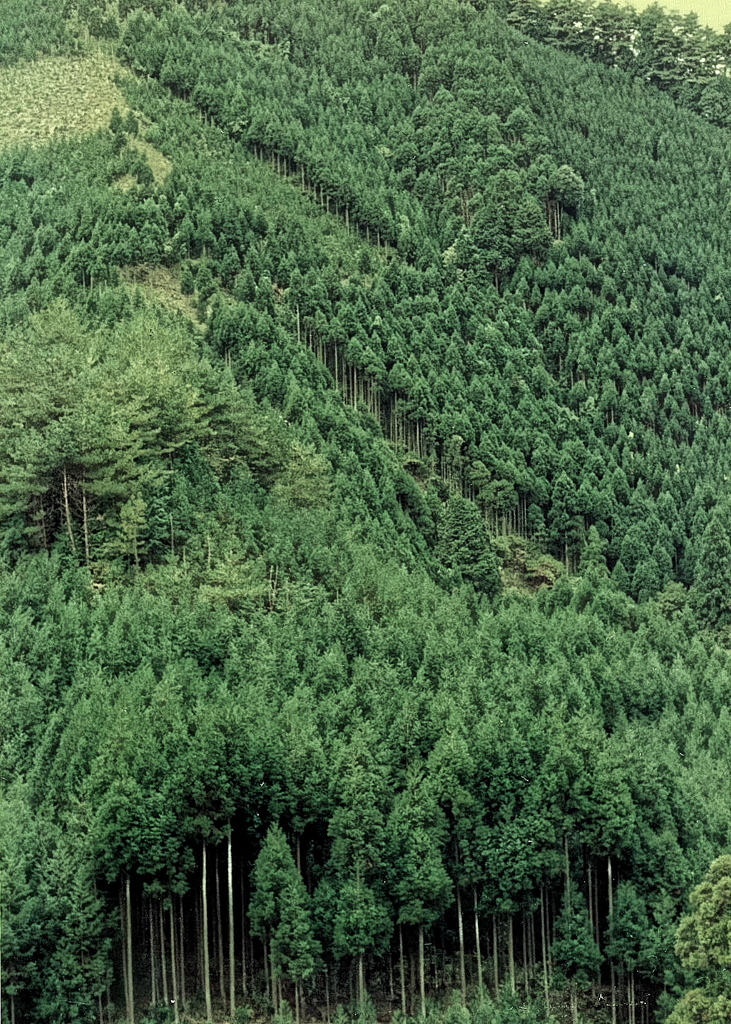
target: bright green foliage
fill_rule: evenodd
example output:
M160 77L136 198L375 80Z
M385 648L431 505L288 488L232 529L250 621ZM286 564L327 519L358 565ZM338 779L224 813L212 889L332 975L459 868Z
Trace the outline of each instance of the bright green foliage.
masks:
M713 862L704 879L690 894L691 914L683 919L678 929L676 941L676 953L685 965L692 968L707 970L728 969L731 965L731 943L729 939L731 924L731 856L724 855Z
M687 992L668 1019L671 1024L692 1024L703 1021L722 1021L731 1007L731 994L729 990L728 973L731 966L731 856L725 855L712 862L703 880L690 894L691 913L682 919L676 935L676 954L685 966L703 972L706 987Z

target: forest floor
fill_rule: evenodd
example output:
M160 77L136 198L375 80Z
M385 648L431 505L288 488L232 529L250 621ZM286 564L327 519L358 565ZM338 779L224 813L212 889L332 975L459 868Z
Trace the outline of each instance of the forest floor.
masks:
M65 138L94 131L108 125L115 105L123 115L127 109L126 100L113 80L124 70L115 59L101 53L93 53L80 57L44 57L31 62L0 69L0 147L41 144L56 138Z

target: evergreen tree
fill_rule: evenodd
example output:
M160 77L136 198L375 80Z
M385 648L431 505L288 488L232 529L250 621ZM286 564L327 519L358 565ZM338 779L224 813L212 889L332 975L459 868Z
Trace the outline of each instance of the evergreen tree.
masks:
M705 628L718 629L731 625L731 598L729 588L731 568L731 500L727 499L715 508L701 538L694 576L694 584L691 593L691 604L701 623Z
M694 989L685 994L669 1018L669 1024L695 1024L702 1021L723 1021L731 1009L731 991L728 981L728 973L731 966L731 952L728 939L731 908L731 856L725 855L715 860L708 870L704 879L690 894L691 913L682 919L676 934L676 953L685 967L704 972L706 986Z
M461 496L455 496L450 498L443 510L439 527L437 552L444 565L452 569L465 581L473 584L477 591L491 597L495 596L501 588L499 565L484 519L474 504Z

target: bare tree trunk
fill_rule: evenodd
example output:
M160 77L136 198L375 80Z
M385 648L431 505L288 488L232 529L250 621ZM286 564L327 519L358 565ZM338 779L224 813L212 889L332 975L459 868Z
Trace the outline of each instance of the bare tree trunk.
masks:
M547 1011L550 1015L549 981L548 958L547 914L545 886L541 886L541 926L542 958L544 993Z
M271 984L272 1002L275 1016L279 1012L279 1008L277 996L276 971L275 968L274 955L271 938L269 938L268 946L269 945L270 968Z
M612 870L611 855L608 855L607 860L608 901L608 915L610 928L613 920L613 893ZM612 1024L616 1024L617 1014L616 980L614 964L610 959L611 995L611 1016Z
M184 909L182 895L179 899L179 949L180 971L180 1001L181 1009L185 1012L186 1002L186 982L185 959L184 924Z
M90 548L88 524L88 520L86 494L82 489L83 526L85 553L85 558L87 566L90 564Z
M232 840L231 828L229 823L228 845L227 854L228 912L229 934L229 999L230 1015L233 1019L235 1013L235 955L234 932L234 912L233 879Z
M63 473L63 498L64 508L67 530L72 549L76 554L76 546L73 533L71 516L69 499L68 482L66 469L64 466Z
M478 984L478 999L481 1004L484 998L483 987L483 972L479 922L477 893L476 886L473 885L474 928L475 932L476 956Z
M158 903L159 915L158 920L160 939L161 963L163 995L163 999L166 1009L169 1008L169 994L167 974L166 951L164 927L164 918L162 902Z
M123 981L125 997L125 1004L128 1021L130 1014L129 980L128 975L128 963L126 954L127 942L127 932L125 911L124 898L122 891L120 889L119 896L120 926L122 941L122 965Z
M212 1007L210 983L210 965L208 931L208 909L207 886L207 848L205 840L203 844L202 879L202 905L203 955L203 966L206 1014L206 1021L212 1021Z
M365 1000L365 982L364 959L364 954L361 952L358 958L358 999L361 1011Z
M300 1024L300 983L298 979L295 983L295 1020L296 1024Z
M131 885L129 873L127 873L126 878L126 939L128 995L128 1019L130 1024L134 1024L134 995L133 972L132 929L131 892Z
M462 1005L466 1007L467 993L465 962L465 951L462 907L460 886L457 882L456 890L458 925L459 951L460 981Z
M495 988L495 1000L499 1001L499 970L498 947L498 937L497 914L493 912L492 919L493 947L494 990Z
M508 914L508 946L509 968L509 975L510 979L511 993L515 994L516 990L515 975L514 947L513 913Z
M152 901L150 898L148 907L149 913L150 949L151 996L151 1005L155 1006L158 1001L155 948L154 933L154 914Z
M326 966L325 973L325 987L326 1009L326 1024L330 1024L330 1003L329 980L329 972Z
M218 962L219 989L223 1006L224 1014L226 1014L226 993L223 948L222 916L218 851L217 850L215 864L216 915L217 958Z
M244 997L247 995L248 988L247 983L246 953L246 941L247 937L246 926L245 901L244 874L242 866L241 877L241 926L242 974L242 990Z
M522 916L522 941L523 963L524 986L526 1001L529 997L529 962L528 939L526 916L525 911Z
M420 999L420 1015L423 1020L426 1016L425 976L424 949L424 928L421 922L418 927L419 957L419 977Z
M179 1020L178 991L177 978L177 967L175 937L174 898L171 896L170 915L171 964L172 986L172 994L174 1017L175 1024L178 1024Z
M401 995L401 1008L404 1018L407 1014L406 987L405 976L404 949L403 942L403 933L402 926L399 922L399 972Z

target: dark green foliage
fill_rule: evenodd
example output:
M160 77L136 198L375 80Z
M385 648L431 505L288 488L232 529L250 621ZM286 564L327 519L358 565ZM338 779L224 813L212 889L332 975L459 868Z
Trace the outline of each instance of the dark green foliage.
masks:
M700 540L691 599L700 623L704 626L713 629L725 628L731 624L731 591L729 584L731 569L731 501L725 499L713 511Z
M64 16L65 0L50 0L46 3L37 4L30 0L3 0L2 17L0 24L0 66L12 64L24 60L32 60L38 53L53 54L68 52L74 48L74 41Z
M455 571L457 577L473 584L477 591L493 598L501 588L499 565L484 519L474 504L461 497L453 497L445 504L438 530L438 556L445 566Z

